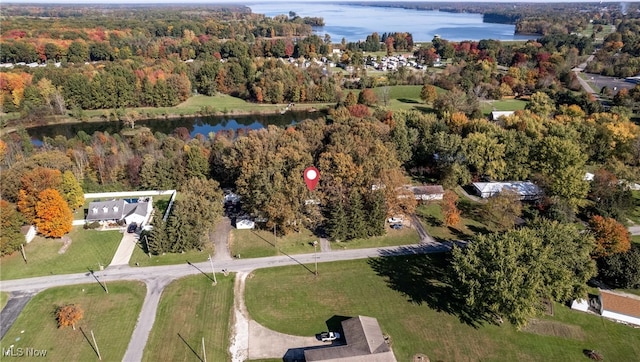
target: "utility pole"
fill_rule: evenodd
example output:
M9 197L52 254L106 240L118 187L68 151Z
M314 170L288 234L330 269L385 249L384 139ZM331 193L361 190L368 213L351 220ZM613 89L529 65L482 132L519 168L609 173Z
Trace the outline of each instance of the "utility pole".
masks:
M209 260L211 265L213 277L214 281L213 280L213 285L215 285L217 284L216 275L215 277L215 272L212 259L210 253L209 255Z
M26 264L27 263L28 263L26 256L26 254L24 249L24 245L22 242L21 247L21 251L23 258Z
M91 330L91 334L95 347L97 353L100 361L101 359L102 361L101 357L97 343L95 339L95 337L93 331L94 330Z
M315 267L315 276L319 275L318 274L317 259L317 246L318 242L317 240L313 242L314 247L314 251Z

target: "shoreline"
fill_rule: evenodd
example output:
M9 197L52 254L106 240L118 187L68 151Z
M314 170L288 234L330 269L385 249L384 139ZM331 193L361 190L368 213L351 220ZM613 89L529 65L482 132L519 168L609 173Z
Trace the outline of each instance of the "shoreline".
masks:
M139 113L139 117L135 117L135 122L164 119L165 120L171 120L187 118L208 117L241 116L260 116L277 115L292 112L299 112L316 113L321 114L324 110L328 109L329 105L324 103L320 104L313 104L297 104L295 109L288 109L285 113L280 109L256 110L232 110L225 112L218 111L211 114L190 113L182 114L178 113L158 114L149 114ZM39 127L80 124L86 123L125 122L120 119L111 119L107 116L103 115L89 117L85 120L81 120L67 115L65 116L50 116L46 118L44 122L33 121L25 122L20 122L20 119L6 121L7 125L0 130L0 136L5 136L18 131L22 127L26 130ZM278 104L272 106L281 106L281 108L286 108L287 104ZM136 107L129 110L137 111Z

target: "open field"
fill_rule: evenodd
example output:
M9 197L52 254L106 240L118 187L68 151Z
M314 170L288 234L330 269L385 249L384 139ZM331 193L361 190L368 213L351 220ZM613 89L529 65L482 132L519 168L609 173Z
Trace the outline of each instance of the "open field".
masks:
M121 233L117 231L107 231L85 230L81 227L77 226L67 235L72 241L68 248L63 254L58 254L64 244L58 239L48 239L38 236L30 243L25 246L25 250L28 263L24 261L19 251L0 259L1 267L0 280L5 280L38 276L84 272L99 269L99 265L106 266L110 263L122 237Z
M156 319L143 357L143 361L189 361L204 360L202 353L202 338L204 338L206 355L206 361L226 361L230 360L228 352L230 337L231 312L233 305L233 297L234 275L216 274L218 284L213 287L211 281L203 275L198 275L182 278L171 283L164 291L159 305Z
M4 350L13 344L15 348L32 348L46 351L46 361L85 361L98 360L97 354L90 343L92 339L90 331L93 331L103 361L118 361L122 360L137 320L145 293L144 284L139 282L113 282L108 284L109 294L105 293L97 283L53 288L44 291L34 297L28 304L0 343ZM64 304L77 304L84 310L84 317L78 323L75 331L70 327L58 329L54 313L56 307ZM45 358L25 358L18 359L24 361L45 360Z
M631 237L632 242L640 244L640 235L635 235Z
M481 101L481 110L484 115L489 115L493 111L513 111L520 110L524 109L528 102L523 100L517 99L504 99L502 100L489 100Z
M583 349L594 349L602 353L606 361L637 361L640 357L640 330L605 320L597 316L571 310L560 304L555 305L555 315L543 317L529 328L530 332L519 331L510 324L494 325L478 324L474 327L458 318L461 314L457 307L460 298L455 296L444 253L319 264L319 276L315 277L298 266L294 266L257 270L247 279L246 302L250 315L262 325L280 332L304 336L310 336L321 331L333 328L345 317L364 315L377 318L384 333L388 334L398 361L411 361L415 353L425 353L432 360L455 361L578 361L584 359Z
M194 263L206 261L208 260L209 255L213 255L214 252L212 243L205 243L205 247L202 251L196 250L192 250L181 253L167 253L163 255L151 255L150 258L146 252L146 246L143 240L135 247L129 262L129 266L152 266L165 265L182 264L187 263L187 261Z
M231 255L238 255L242 258L252 258L263 257L287 254L301 254L314 252L313 242L318 240L317 236L313 235L310 231L305 229L299 233L292 233L284 237L280 236L274 238L273 232L262 230L241 230L233 229L230 244L230 249ZM399 230L394 230L389 228L386 235L364 239L357 239L339 243L331 242L331 248L335 250L365 248L400 245L414 244L419 242L419 237L415 230L407 228Z

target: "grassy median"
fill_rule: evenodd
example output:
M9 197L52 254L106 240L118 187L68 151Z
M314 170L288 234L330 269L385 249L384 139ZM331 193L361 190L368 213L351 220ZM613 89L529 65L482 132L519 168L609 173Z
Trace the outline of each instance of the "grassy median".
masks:
M233 297L234 275L217 274L217 285L212 287L212 281L203 275L197 275L183 278L173 282L165 288L158 309L156 320L148 341L143 358L144 361L193 361L204 360L202 349L202 338L204 338L206 357L206 361L230 361L229 351L231 314L233 306Z

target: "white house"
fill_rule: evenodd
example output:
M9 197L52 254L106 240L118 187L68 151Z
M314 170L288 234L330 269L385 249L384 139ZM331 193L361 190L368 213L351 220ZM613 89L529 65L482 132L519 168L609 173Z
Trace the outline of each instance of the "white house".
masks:
M36 234L36 228L32 225L26 225L21 227L21 233L24 235L26 244L27 243L29 243L35 238Z
M511 116L514 112L515 111L492 111L490 117L490 118L492 121L496 121L500 119L502 117L507 117Z
M442 200L444 195L444 188L440 185L420 185L422 186L404 185L405 188L410 191L414 194L416 200L421 201Z
M511 190L516 192L520 196L520 200L537 200L543 195L542 190L536 185L529 181L506 181L502 182L481 182L473 183L474 188L479 196L483 198L488 198L498 194L504 190Z
M618 321L624 322L638 326L640 326L640 296L633 295L624 293L620 293L607 290L600 290L600 294L599 298L600 304L600 314L604 317Z
M87 215L85 219L88 223L96 221L103 222L112 222L129 224L134 222L143 227L149 220L152 210L152 200L150 196L145 198L136 200L127 200L123 199L106 201L96 201L89 204Z
M640 327L640 296L608 290L599 289L599 296L591 296L587 301L582 299L573 301L571 307L573 309L601 315L603 317L619 322L627 323L636 326Z

